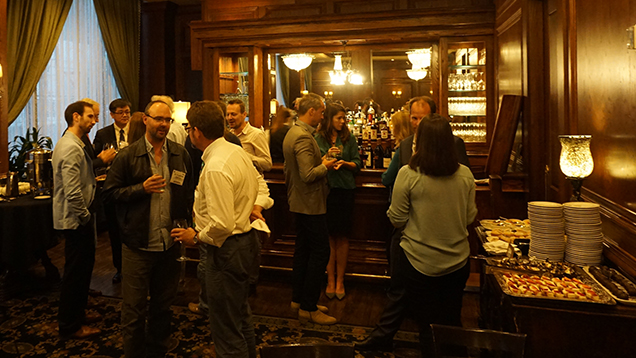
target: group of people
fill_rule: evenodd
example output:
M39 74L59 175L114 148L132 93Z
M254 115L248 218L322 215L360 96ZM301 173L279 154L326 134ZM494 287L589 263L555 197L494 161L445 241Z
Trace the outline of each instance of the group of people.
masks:
M261 212L274 204L262 174L271 168L274 157L283 157L289 209L295 214L297 235L294 255L291 309L297 312L299 321L334 325L336 318L328 314L328 308L318 304L327 270L326 297L342 299L346 296L344 281L353 216L355 177L361 166L356 137L348 131L345 106L311 93L301 97L296 106L297 120L286 128L282 136L272 129L270 137L247 122L245 105L240 101L196 101L188 111L186 128L174 124L171 98L157 95L137 117L143 131L134 138L130 103L120 98L108 106L115 123L97 132L93 147L87 135L99 119L99 105L87 99L69 105L64 114L69 128L53 151L54 183L54 226L64 234L66 260L60 295L59 330L61 338L83 338L100 332L87 325L101 318L85 310L95 254L95 209L99 201L103 201L109 224L114 264L118 271L112 282L122 282L123 301L121 322L126 357L163 356L167 352L171 315L170 306L176 296L180 272L178 243L199 247L200 259L197 275L201 284L200 302L189 305L192 311L209 315L212 336L218 357L255 357L255 337L248 300L251 285L257 280L261 244L256 230L266 225ZM388 291L390 301L374 332L364 341L355 344L360 350L388 350L406 312L410 312L419 324L423 350L429 350L429 323L461 324L461 296L469 273L467 228L476 216L474 181L468 163L463 140L453 136L448 120L436 114L434 100L419 96L408 103L408 121L402 111L394 115L394 131L399 131L400 146L382 182L392 188L391 204L387 214L394 227L390 248L391 285ZM109 167L100 198L96 198L96 168ZM286 118L292 117L289 111L279 111Z

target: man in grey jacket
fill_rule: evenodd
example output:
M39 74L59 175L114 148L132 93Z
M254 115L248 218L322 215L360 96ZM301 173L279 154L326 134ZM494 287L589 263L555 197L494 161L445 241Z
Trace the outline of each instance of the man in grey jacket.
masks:
M91 159L81 139L90 131L97 121L90 103L79 101L68 106L65 111L65 119L68 125L67 131L57 144L53 152L52 159L54 177L53 208L53 222L55 230L60 230L65 239L65 267L61 287L58 317L60 339L81 338L100 333L99 329L84 325L101 319L99 314L85 314L88 297L88 293L95 257L95 221L94 212L91 207L94 201L96 185Z
M288 132L283 143L284 167L290 211L296 213L297 233L293 265L293 294L291 308L298 311L298 317L301 322L311 321L320 324L334 324L336 319L325 314L326 307L317 305L327 263L330 255L329 238L326 219L326 201L328 190L326 177L328 170L332 169L336 160L321 156L320 150L313 136L316 127L321 121L325 107L323 98L313 93L304 96L299 102L298 119Z

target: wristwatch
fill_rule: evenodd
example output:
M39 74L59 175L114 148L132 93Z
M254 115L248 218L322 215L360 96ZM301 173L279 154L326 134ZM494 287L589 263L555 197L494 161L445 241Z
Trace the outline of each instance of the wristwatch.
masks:
M193 237L193 241L195 245L197 245L199 241L198 237L199 233L199 229L198 231L194 226L193 229L195 232L195 236Z

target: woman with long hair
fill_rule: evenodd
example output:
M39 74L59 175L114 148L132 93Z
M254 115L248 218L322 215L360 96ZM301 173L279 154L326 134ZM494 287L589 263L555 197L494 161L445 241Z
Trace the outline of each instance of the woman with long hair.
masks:
M130 118L129 125L129 144L131 144L138 140L145 135L146 127L143 121L144 113L137 111L132 114Z
M279 106L276 113L269 130L269 141L270 153L273 163L283 163L284 159L282 147L285 136L291 127L289 122L292 116L291 111L283 106Z
M394 147L395 152L397 153L400 145L400 142L413 134L413 129L408 112L404 110L400 110L391 116L391 121L393 125L393 129L392 130L395 138ZM399 156L394 155L386 171L382 175L381 177L383 185L390 187L392 186L397 175L397 173L400 168Z
M419 325L423 357L432 354L430 323L461 326L462 294L471 269L468 261L469 249L467 226L472 223L477 214L474 177L470 169L459 163L451 127L447 119L437 114L431 114L423 119L417 128L415 153L408 164L400 169L394 186L391 204L387 214L394 227L404 227L399 248L393 258L395 279L401 280L406 290L406 299L411 313Z
M327 177L330 190L327 200L327 219L330 237L330 258L327 267L328 281L326 292L328 298L336 297L341 300L345 297L344 278L348 258L349 246L348 237L350 233L353 221L354 192L356 187L355 180L355 175L359 170L361 164L355 136L351 134L346 124L346 114L345 109L341 104L333 103L328 103L322 120L315 137L323 156L328 154L339 159L334 166L334 170L329 172Z

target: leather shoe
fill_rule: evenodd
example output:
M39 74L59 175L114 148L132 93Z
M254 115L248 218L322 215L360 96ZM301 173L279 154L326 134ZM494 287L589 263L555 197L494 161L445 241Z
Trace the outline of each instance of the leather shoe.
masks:
M338 300L342 300L345 296L345 292L341 292L343 293L336 293L336 296Z
M102 292L98 290L91 289L89 288L88 292L89 296L96 297L102 296Z
M205 315L205 313L200 309L200 305L197 303L192 302L188 304L188 306L189 310L193 313L201 315Z
M86 308L93 308L100 307L104 305L104 303L102 300L89 296L87 302Z
M300 303L297 303L292 301L290 306L293 311L298 311L300 308ZM328 307L320 305L316 305L318 310L324 313L328 313L329 310Z
M393 352L393 345L392 341L383 340L375 337L369 336L365 340L358 342L354 342L354 349L361 351L374 351Z
M336 296L336 293L335 292L331 292L325 291L325 294L327 298L332 299Z
M85 313L84 323L93 323L101 321L103 317L102 316L102 315L96 312L92 311L89 311Z
M112 283L115 284L120 283L122 280L122 276L120 272L117 272L112 278Z
M314 323L324 325L329 325L337 323L337 318L327 315L319 310L313 311L311 312L299 309L298 314L298 318L301 323L306 323L310 321Z
M83 339L88 337L94 335L101 333L101 330L97 328L86 326L82 325L79 330L69 335L61 336L60 337L61 340L74 339Z

